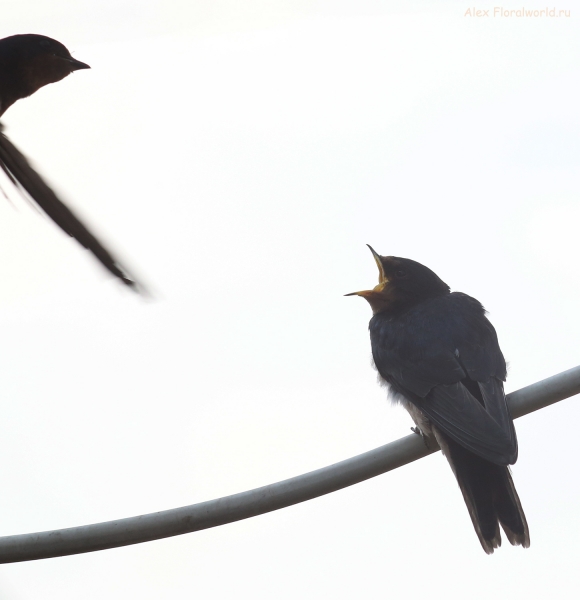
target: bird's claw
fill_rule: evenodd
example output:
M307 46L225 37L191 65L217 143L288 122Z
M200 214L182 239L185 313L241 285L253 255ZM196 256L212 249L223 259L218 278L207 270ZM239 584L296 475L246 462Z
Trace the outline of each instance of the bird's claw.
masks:
M419 427L410 427L411 431L421 437L427 449L430 449L428 438L424 433Z

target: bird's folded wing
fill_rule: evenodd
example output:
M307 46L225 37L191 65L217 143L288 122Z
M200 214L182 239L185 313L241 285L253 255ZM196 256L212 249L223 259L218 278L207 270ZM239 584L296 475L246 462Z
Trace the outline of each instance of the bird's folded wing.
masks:
M416 397L412 401L430 420L438 428L464 447L481 457L499 465L513 464L517 459L517 441L513 424L506 402L502 383L492 376L487 383L478 382L485 406L480 403L461 382L448 385L437 385L423 398Z
M75 239L98 259L104 267L121 280L128 286L137 291L139 287L137 283L110 253L64 203L58 198L54 192L31 166L26 158L3 133L0 128L0 167L14 184L23 189L29 196L62 230Z

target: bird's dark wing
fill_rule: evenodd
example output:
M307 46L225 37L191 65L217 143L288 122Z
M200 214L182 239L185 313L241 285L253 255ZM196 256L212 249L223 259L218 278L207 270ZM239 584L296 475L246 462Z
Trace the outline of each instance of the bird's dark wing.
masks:
M0 128L0 166L14 184L24 190L29 196L64 232L75 239L98 259L102 265L129 287L136 291L142 289L128 273L90 231L60 199L32 167L26 158L3 133Z
M432 423L468 450L498 465L507 465L515 463L517 459L517 441L514 428L507 407L502 382L493 377L486 383L478 383L485 405L479 402L463 383L459 382L451 385L439 385L434 387L425 398L416 399L412 402L426 415Z
M517 443L513 423L506 404L502 381L506 373L505 361L499 347L494 329L485 316L483 306L465 294L454 293L425 302L401 315L391 317L380 314L374 316L370 325L373 356L380 374L399 393L416 406L441 430L464 447L478 455L497 464L513 464L517 457Z

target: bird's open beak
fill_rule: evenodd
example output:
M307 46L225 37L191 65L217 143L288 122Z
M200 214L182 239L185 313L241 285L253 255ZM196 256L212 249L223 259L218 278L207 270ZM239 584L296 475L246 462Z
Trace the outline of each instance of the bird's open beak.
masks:
M67 62L69 63L71 67L71 71L74 71L84 69L90 69L90 66L87 64L77 60L71 57L72 58L66 58Z
M371 290L366 290L345 294L345 296L349 296L356 295L368 298L374 295L382 292L387 285L388 285L389 281L384 271L384 268L380 256L371 246L367 244L372 253L376 263L379 270L379 281L378 285Z

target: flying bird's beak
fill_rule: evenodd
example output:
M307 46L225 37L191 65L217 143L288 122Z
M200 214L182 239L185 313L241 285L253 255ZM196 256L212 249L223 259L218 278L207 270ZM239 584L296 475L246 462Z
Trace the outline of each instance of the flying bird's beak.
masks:
M71 68L71 72L74 71L84 69L90 69L90 66L87 64L77 60L71 57L72 58L66 58L67 62L70 64Z
M388 284L389 282L384 270L380 255L369 245L367 244L372 253L376 263L379 270L379 281L378 285L371 290L366 290L345 294L345 296L351 296L356 295L368 298L381 293Z

